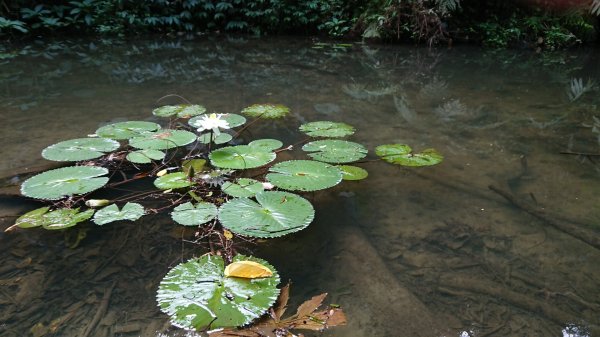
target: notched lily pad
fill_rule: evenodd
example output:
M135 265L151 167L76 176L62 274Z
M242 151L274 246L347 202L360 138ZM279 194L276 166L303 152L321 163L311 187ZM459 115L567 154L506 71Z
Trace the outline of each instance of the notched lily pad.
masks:
M273 151L282 147L283 145L284 144L280 141L275 139L260 139L252 141L247 145L249 146L259 148L263 150L264 151Z
M314 209L310 202L298 195L281 191L264 191L256 194L256 202L247 198L238 198L230 200L221 206L219 213L219 220L224 227L235 233L246 236L267 238L276 237L299 231L307 227L312 221L314 217Z
M276 158L276 154L272 152L263 150L263 149L246 145L240 145L236 146L224 147L211 152L209 155L212 165L222 168L241 169L246 169L259 167L269 163Z
M176 172L174 173L166 174L155 179L154 184L158 189L165 190L183 188L191 186L192 184L187 175L183 172Z
M43 207L31 211L26 213L21 216L16 220L15 225L21 228L30 228L42 226L45 222L44 215L49 211L50 207Z
M443 156L434 149L426 149L419 153L412 153L410 146L403 144L387 144L385 145L381 145L376 148L376 154L386 161L390 163L405 166L415 167L436 165L443 161Z
M315 122L311 122L301 125L299 128L300 131L312 137L330 137L335 138L348 136L354 134L355 128L352 126L345 123L338 122L324 121L317 121Z
M80 161L92 159L100 157L119 148L120 147L120 143L111 139L101 138L82 138L78 139L73 139L57 143L45 148L42 152L42 157L49 160L56 161Z
M172 219L179 224L186 226L197 226L208 222L213 219L217 216L218 209L214 204L205 202L201 202L195 205L189 202L176 206L171 214Z
M157 301L161 310L169 315L173 324L184 329L195 330L215 329L225 327L235 327L247 324L264 313L274 304L280 291L276 287L279 282L279 275L273 266L261 259L249 256L237 255L233 258L233 262L248 260L259 263L272 271L273 275L269 277L250 279L224 276L225 263L221 257L207 254L178 265L169 271L160 283L157 295Z
M150 163L155 160L161 160L165 157L165 153L159 150L146 149L140 150L133 151L127 154L126 159L133 163L142 164L146 164Z
M364 179L368 177L368 172L364 169L356 166L346 165L341 165L337 167L340 168L343 174L342 179L351 181L360 180Z
M232 135L222 132L217 135L216 133L208 133L201 134L198 138L199 143L207 144L210 142L211 138L211 134L212 134L212 142L215 144L223 144L228 142L232 140L233 139Z
M97 129L95 133L100 137L113 139L118 140L123 140L132 138L143 134L149 132L154 132L161 129L160 125L156 123L144 121L129 121L125 122L122 122L110 124L104 126Z
M103 186L108 182L109 178L100 176L106 175L109 171L105 168L90 166L75 166L56 169L44 172L27 179L21 186L21 193L26 196L41 199L54 200L77 194L83 194L91 192Z
M290 110L289 107L279 104L254 104L242 110L242 113L248 116L257 118L257 117L270 119L279 118L284 116L288 114Z
M194 133L183 130L175 130L165 129L157 132L149 133L129 139L129 143L132 147L140 149L165 150L187 145L195 141L197 137Z
M328 188L336 185L341 182L342 178L341 170L338 167L317 161L305 160L293 160L278 163L272 166L266 176L267 180L277 187L288 190L307 191L315 191Z
M156 116L161 117L166 117L189 118L195 116L200 115L206 112L206 108L200 105L167 105L154 109L152 113Z
M75 226L79 223L89 219L94 214L94 210L90 209L79 213L79 208L71 209L64 208L62 209L58 209L47 213L43 215L44 221L42 225L43 228L49 230L56 230L63 229Z
M226 182L221 186L221 190L225 193L231 196L236 197L252 197L256 194L264 190L263 184L259 181L253 179L245 178L240 178L234 183L230 182Z
M109 205L97 211L94 216L93 221L98 225L103 225L111 222L118 221L122 221L126 220L133 221L137 220L146 213L143 206L137 203L127 202L120 211L116 204Z
M367 154L368 150L363 145L353 142L341 140L318 140L306 144L301 148L308 153L310 157L316 160L331 163L349 163L364 158Z

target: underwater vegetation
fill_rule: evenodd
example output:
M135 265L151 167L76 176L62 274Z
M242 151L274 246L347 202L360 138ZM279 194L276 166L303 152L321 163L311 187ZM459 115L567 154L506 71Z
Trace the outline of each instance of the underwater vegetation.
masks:
M346 181L366 179L369 173L359 166L370 153L364 145L344 139L356 133L356 128L343 122L317 121L301 124L298 130L305 138L294 144L285 146L281 140L264 138L247 141L243 137L254 123L285 117L291 110L282 104L257 104L244 108L240 113L209 113L201 104L162 105L152 111L154 115L169 120L165 125L146 121L125 121L105 125L86 137L62 141L47 147L41 153L45 159L73 165L42 172L24 181L20 190L24 196L45 201L47 205L20 216L8 230L36 228L57 231L77 230L78 224L89 220L100 227L123 221L137 221L153 214L169 212L174 224L194 228L198 237L210 241L210 251L199 251L195 257L172 268L161 281L156 296L158 305L175 326L188 330L207 331L212 336L271 336L290 335L292 329L321 331L329 327L345 324L344 312L337 305L321 306L326 294L318 295L302 304L294 315L283 317L289 296L289 286L279 287L280 277L275 267L261 258L238 253L238 247L248 241L273 238L291 234L307 228L316 216L313 205L302 193L327 189ZM403 166L428 166L440 163L444 158L434 148L415 153L407 144L383 144L375 148L376 159ZM152 184L151 188L114 196L120 186L145 181ZM301 157L284 161L280 156L285 151L297 156L296 147L301 148Z

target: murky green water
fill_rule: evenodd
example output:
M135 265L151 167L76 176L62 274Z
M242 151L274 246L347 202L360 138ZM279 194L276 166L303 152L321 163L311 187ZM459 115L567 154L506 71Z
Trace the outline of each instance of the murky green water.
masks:
M317 221L301 233L247 248L277 266L283 280L293 279L292 294L294 304L326 290L330 302L342 304L348 315L349 325L323 333L328 336L591 336L600 335L600 249L584 241L598 240L600 229L600 168L597 156L566 154L560 152L599 153L600 81L599 51L592 50L545 56L524 52L486 52L476 49L431 50L412 47L320 44L300 39L250 40L216 40L197 41L59 42L4 49L0 68L1 178L45 163L39 152L51 143L92 133L100 124L121 120L153 120L150 113L159 98L175 93L216 112L236 112L252 103L273 102L289 105L294 113L284 122L258 124L252 135L267 135L292 143L298 138L297 126L305 121L324 120L344 121L360 129L353 138L372 149L381 143L407 143L417 150L434 147L447 157L443 165L422 169L404 169L379 162L363 164L371 175L365 182L346 182L330 191L309 195L317 206ZM0 294L0 336L84 336L108 289L112 289L108 308L90 336L178 336L183 334L170 328L153 300L157 285L169 267L208 248L181 240L187 237L160 216L137 223L91 228L77 249L65 248L63 234L31 230L1 235ZM3 197L0 202L3 229L11 225L15 215L36 205ZM570 226L585 229L583 237L555 229ZM512 203L487 187L491 184L514 199ZM173 97L162 102L178 102Z

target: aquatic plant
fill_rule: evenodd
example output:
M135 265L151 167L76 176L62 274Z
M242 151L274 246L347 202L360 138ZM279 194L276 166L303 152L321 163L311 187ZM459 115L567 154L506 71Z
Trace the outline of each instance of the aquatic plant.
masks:
M243 327L236 335L249 336L259 330L270 336L293 329L320 330L345 323L344 312L340 308L318 309L326 295L319 295L301 305L296 314L286 319L281 318L288 298L288 287L278 288L279 276L275 268L266 261L256 257L236 254L238 241L279 237L300 231L308 227L315 217L314 207L308 199L297 193L323 190L337 185L343 181L361 180L368 176L366 169L356 166L339 164L360 163L369 153L364 145L339 138L351 136L357 129L342 122L324 121L309 122L299 126L299 131L309 137L289 147L277 139L257 139L237 146L245 130L258 120L284 117L291 110L282 104L255 104L240 111L255 120L249 124L243 115L207 113L203 105L165 105L152 111L155 116L169 118L168 129L152 122L136 121L114 123L101 127L88 137L59 142L44 149L42 155L48 160L75 162L75 165L40 173L26 180L21 187L23 196L50 201L49 205L23 214L10 229L40 227L50 230L66 229L90 219L99 226L121 221L135 221L149 214L169 212L174 224L196 228L198 237L209 240L211 249L171 269L160 283L156 297L161 310L169 316L173 325L189 330L210 330L210 336L225 336L228 330ZM379 145L374 152L384 161L404 166L427 166L442 162L442 156L431 148L415 154L406 144ZM156 189L98 199L92 193L104 187L110 189L139 180L151 182ZM279 153L292 150L296 144L303 144L302 149L308 158L277 161ZM244 126L234 134L222 132ZM263 316L271 308L271 317Z

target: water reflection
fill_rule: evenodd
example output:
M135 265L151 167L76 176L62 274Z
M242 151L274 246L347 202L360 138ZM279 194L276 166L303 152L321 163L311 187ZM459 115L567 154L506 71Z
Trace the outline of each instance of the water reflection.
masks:
M541 210L555 221L566 221L592 230L600 217L597 205L598 163L593 154L599 153L600 99L594 53L535 55L518 52L483 52L473 49L435 50L386 46L318 44L308 40L214 40L60 42L2 49L0 108L3 128L0 171L14 171L41 162L39 151L49 144L88 134L107 121L148 119L157 99L173 92L207 107L210 112L235 112L252 103L281 102L291 106L293 114L286 122L258 125L252 136L267 136L293 143L300 122L319 120L343 121L359 128L355 139L370 146L395 142L408 143L417 151L433 146L446 155L442 166L417 171L370 163L364 165L371 172L368 181L344 184L331 193L316 193L317 221L297 236L250 249L273 263L285 278L293 279L296 302L324 291L349 311L349 327L327 332L328 336L392 336L403 330L413 336L432 336L426 328L418 329L417 322L443 336L592 336L600 323L599 251L529 215L518 204ZM57 330L64 335L79 335L108 284L117 283L105 324L101 324L96 335L137 335L184 336L185 332L164 329L166 321L152 300L158 282L168 267L207 248L181 241L184 233L175 231L170 223L161 218L139 226L115 226L102 230L92 227L77 250L64 249L61 235L43 233L2 235L0 242L9 254L3 257L0 279L9 289L0 294L0 317L10 317L0 329L2 336L23 336L38 322L46 327L69 312L74 314ZM487 188L494 184L520 203L512 204ZM589 321L589 329L565 323ZM176 97L161 103L176 103Z

